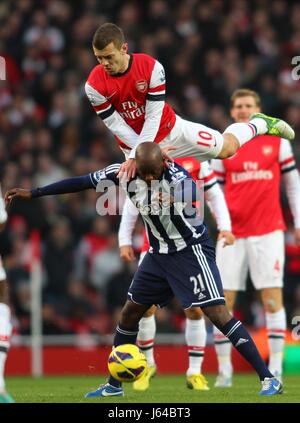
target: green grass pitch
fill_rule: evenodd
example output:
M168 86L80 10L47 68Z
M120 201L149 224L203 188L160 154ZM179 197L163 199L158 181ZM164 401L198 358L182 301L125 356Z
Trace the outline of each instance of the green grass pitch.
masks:
M105 380L103 377L87 376L44 377L35 379L28 377L13 377L7 378L7 388L17 403L97 403L102 402L115 404L122 403L233 403L300 403L300 375L290 375L284 377L284 394L270 397L262 397L258 395L260 387L257 377L253 374L240 374L234 376L234 384L232 388L213 388L215 376L211 375L207 376L209 383L210 391L194 391L186 388L184 375L169 376L159 375L152 379L150 389L144 392L137 392L133 390L131 384L125 384L125 396L97 399L85 399L83 394L94 389Z

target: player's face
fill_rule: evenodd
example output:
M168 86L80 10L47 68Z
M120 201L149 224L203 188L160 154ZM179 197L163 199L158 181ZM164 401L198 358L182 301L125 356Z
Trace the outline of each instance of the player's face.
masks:
M143 168L139 168L138 162L137 165L137 172L139 177L146 182L146 184L150 186L152 181L159 180L164 168L163 161L162 161L161 165L160 163L155 166L151 170L144 171Z
M245 96L243 97L239 97L235 99L233 106L231 109L231 116L235 122L248 122L249 118L252 113L260 112L260 108L257 105L254 97L250 96Z
M128 58L127 51L128 47L127 42L123 44L120 49L115 46L113 42L109 43L103 50L99 50L93 46L94 54L98 61L103 67L106 72L110 75L113 75L119 73L125 72L128 66Z

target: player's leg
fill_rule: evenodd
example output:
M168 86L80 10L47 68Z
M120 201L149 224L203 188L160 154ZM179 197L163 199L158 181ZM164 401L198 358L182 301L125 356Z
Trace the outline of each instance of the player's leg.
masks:
M213 327L214 333L214 343L216 351L218 363L218 375L215 382L215 387L232 387L232 379L233 369L231 353L232 351L232 345L229 339L215 326ZM236 298L237 291L224 290L226 304L229 311L232 314Z
M267 134L279 136L291 140L295 138L295 134L292 128L283 120L267 116L261 113L255 113L250 118L249 123L234 123L225 129L223 134L224 140L222 148L217 158L222 159L230 157L237 152L240 147L253 138L259 135Z
M200 307L192 307L192 308L184 310L186 318L185 337L188 348L189 362L189 366L186 373L187 379L187 385L190 389L201 390L209 390L208 383L203 374L202 373L202 365L203 361L207 335L204 317Z
M286 316L285 309L283 305L282 292L282 288L266 288L261 291L262 300L266 316L266 323L268 334L268 338L270 354L269 359L269 370L280 380L282 379L283 355L285 341L286 323Z
M272 125L272 118L268 118L270 121L260 115L253 119L248 123L232 123L222 134L218 131L201 124L188 121L177 116L175 125L171 132L160 144L161 149L170 145L177 149L168 153L171 157L185 157L192 156L196 158L200 161L204 161L215 158L224 159L230 157L235 154L240 147L258 135L267 134L275 131L274 127L275 121ZM276 135L290 139L294 137L292 128L281 120L285 125L279 125Z
M237 292L246 288L247 263L246 242L244 238L238 238L232 246L223 247L222 242L218 241L216 249L216 261L222 280L227 308L228 308L231 314L234 307ZM229 339L214 325L214 339L218 362L218 375L215 384L216 387L232 387L232 377L233 369L231 355L232 345Z
M6 280L6 276L3 268L0 262L0 403L10 403L14 402L10 395L6 392L5 385L4 373L5 369L5 364L10 344L10 340L12 329L10 308L9 307L8 284Z
M137 271L129 288L128 295L128 299L122 310L120 320L116 330L113 347L124 344L135 344L137 338L139 327L139 322L147 310L154 304L158 304L162 306L168 303L171 298L173 298L173 294L165 278L164 268L166 264L161 268L157 264L153 254L147 253ZM117 396L123 395L122 383L110 376L107 383L100 386L97 390L90 392L86 395L87 398L92 397Z
M141 351L145 354L147 361L148 365L148 369L146 373L138 380L133 383L133 387L135 390L144 391L148 389L150 385L150 379L155 376L156 372L156 366L154 358L154 342L156 331L156 323L155 318L156 306L154 305L150 308L149 308L141 319L139 323L139 330L137 338L137 343ZM146 251L141 253L138 265L140 266L143 260L146 255Z
M200 243L192 246L191 251L183 251L169 257L170 266L167 270L169 283L173 291L182 304L184 308L188 308L192 306L199 305L202 309L204 313L219 330L227 337L228 337L234 346L256 371L262 383L261 395L272 395L282 392L282 385L271 373L265 364L258 351L251 337L240 321L233 317L226 308L221 279L215 260L215 252L213 243L209 238Z
M153 306L148 309L141 319L139 323L139 330L137 338L137 344L146 357L148 365L148 370L145 375L138 380L133 383L133 387L135 390L144 391L148 389L150 384L150 379L155 375L156 371L156 366L154 356L154 341L156 333L156 323L155 318L156 306Z
M281 379L282 373L282 367L284 342L286 327L286 315L283 303L282 291L283 283L284 255L284 235L282 231L275 231L265 235L249 238L249 243L248 247L249 253L249 261L251 278L256 289L260 291L266 317L266 324L267 328L270 353L269 370Z
M117 326L113 343L113 347L124 344L135 344L138 332L138 327L139 321L150 306L138 304L128 299L122 310L120 320ZM87 398L99 397L116 396L122 396L123 394L122 383L117 380L110 375L106 384L101 385L94 391L89 392L84 396Z
M279 380L275 378L273 374L269 370L259 353L250 335L241 322L231 315L225 305L214 305L212 306L207 306L202 309L204 313L211 321L225 336L229 338L232 344L244 358L251 365L258 375L262 385L261 395L272 395L281 393L283 388Z

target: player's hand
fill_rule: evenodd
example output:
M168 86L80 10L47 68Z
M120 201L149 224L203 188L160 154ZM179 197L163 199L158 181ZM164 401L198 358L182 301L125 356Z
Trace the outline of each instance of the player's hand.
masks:
M122 164L117 175L118 178L121 179L125 176L126 176L127 181L135 177L136 173L136 160L132 158L128 159L123 163Z
M136 258L134 251L131 245L128 245L120 247L120 255L121 259L125 261L126 262L133 262Z
M296 245L300 246L300 228L295 228L295 233L294 231Z
M233 245L235 241L235 237L232 232L228 231L220 231L218 236L218 240L223 240L223 248L230 245Z
M173 158L169 156L169 151L177 150L177 148L173 146L170 146L166 147L162 149L161 149L163 157L164 160L168 160L169 161L174 162L174 159Z
M6 192L4 198L6 206L11 204L12 200L19 198L27 200L31 198L32 195L30 190L29 189L13 188Z

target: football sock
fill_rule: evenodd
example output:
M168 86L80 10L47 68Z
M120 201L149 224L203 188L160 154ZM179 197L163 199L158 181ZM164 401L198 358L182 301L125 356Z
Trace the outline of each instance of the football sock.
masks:
M139 330L137 339L137 343L140 349L146 357L148 365L151 367L155 366L154 354L153 353L154 340L156 332L156 325L155 316L153 315L149 317L144 317L140 320L139 325Z
M232 345L229 339L214 325L214 342L218 360L218 370L219 374L222 374L228 377L232 375L232 370L231 355Z
M123 325L119 323L117 327L115 336L113 346L116 347L119 345L128 344L135 344L138 332L138 327L128 328L124 327ZM108 383L116 387L121 387L122 383L117 380L110 375L108 379Z
M272 373L277 373L280 375L282 374L282 370L283 352L285 340L286 322L286 316L285 309L284 308L274 313L266 313L266 324L268 332L268 336L270 353L269 364L269 368Z
M256 371L261 381L266 377L273 377L272 373L271 373L261 357L251 337L245 328L240 321L233 317L233 318L220 329L225 336L229 338L233 345L239 352L252 366Z
M204 318L196 320L192 320L187 318L186 321L185 337L188 348L189 360L189 366L186 374L189 376L201 373L201 369L203 360L207 334L206 331L205 322Z
M249 121L250 124L256 127L257 135L261 135L266 133L268 129L267 124L265 120L261 118L255 118Z
M0 303L0 392L5 390L4 371L5 363L10 343L10 338L12 329L11 320L11 315L9 306L3 303Z
M241 146L252 139L256 136L267 131L267 128L264 132L260 132L261 128L260 126L258 130L256 125L252 124L252 120L251 123L234 123L230 125L225 129L224 134L229 133L235 136L239 142L240 146ZM262 119L256 119L261 121L265 123Z

